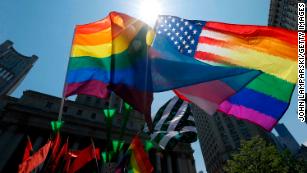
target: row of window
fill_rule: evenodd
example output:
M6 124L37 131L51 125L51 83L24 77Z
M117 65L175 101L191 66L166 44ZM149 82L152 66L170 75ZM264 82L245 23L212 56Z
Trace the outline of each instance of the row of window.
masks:
M243 135L244 139L250 139L251 137L251 136L247 127L243 121L239 120L237 122L238 126L239 124L240 133Z
M89 103L92 101L92 98L95 99L95 104L100 104L102 99L100 98L93 97L87 96L86 97L86 102ZM107 103L106 101L105 106L108 106L108 102Z
M1 67L0 68L0 78L1 78L7 81L11 80L14 76L11 72L7 71L5 68Z
M54 103L48 101L45 106L46 108L51 109L53 107ZM80 116L83 114L83 110L78 109L76 114ZM68 107L66 106L63 107L63 111L65 114L68 110ZM95 119L96 117L96 113L92 113L91 116L92 119Z
M52 108L54 105L55 104L49 101L47 101L45 105L46 108L51 109L52 109ZM76 115L78 116L82 116L83 113L84 115L84 111L80 109L79 109L77 110L76 111ZM96 119L97 115L96 113L91 113L90 118L94 120ZM68 108L69 107L65 106L63 108L63 113L67 113L68 112ZM132 121L128 121L128 123L131 129L131 127L134 127L134 122ZM119 118L116 119L116 124L121 124L121 119Z
M232 149L230 141L227 135L227 133L222 123L222 121L220 117L218 116L216 116L216 120L217 126L219 130L220 135L225 146L226 150L230 150Z
M230 133L231 137L234 142L237 148L238 147L240 146L240 138L237 132L237 130L236 130L234 125L229 117L227 117L225 118L226 122L226 125Z

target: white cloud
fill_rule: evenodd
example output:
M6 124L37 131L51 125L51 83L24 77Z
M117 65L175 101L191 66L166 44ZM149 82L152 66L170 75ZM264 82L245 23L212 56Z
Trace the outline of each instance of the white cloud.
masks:
M303 144L303 145L307 147L307 142L306 140Z

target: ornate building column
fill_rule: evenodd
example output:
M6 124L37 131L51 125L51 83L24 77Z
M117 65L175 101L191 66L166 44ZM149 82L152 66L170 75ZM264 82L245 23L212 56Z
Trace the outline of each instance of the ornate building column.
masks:
M195 166L192 166L196 164L193 164L194 160L193 161L193 157L187 157L187 161L189 173L196 173L196 171Z
M160 157L161 153L157 152L155 153L156 163L155 161L156 168L155 166L156 170L155 168L155 173L162 173L161 162L161 158Z
M178 173L185 173L182 171L184 171L182 167L181 159L180 156L181 158L180 154L181 155L178 151L176 154L176 163L178 171Z
M171 155L170 157L169 153L166 154L167 164L167 172L169 173L173 173L172 168L172 164Z

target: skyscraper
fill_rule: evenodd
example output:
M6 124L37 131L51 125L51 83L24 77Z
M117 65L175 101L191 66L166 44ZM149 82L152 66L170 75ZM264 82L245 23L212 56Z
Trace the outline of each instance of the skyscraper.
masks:
M8 95L13 92L20 83L25 77L26 75L32 67L34 63L38 58L38 57L34 55L31 57L27 57L17 52L13 47L13 43L10 41L5 41L4 43L0 45L0 96L4 95Z
M206 168L208 173L223 173L223 167L226 162L230 157L230 155L240 147L240 141L250 139L255 136L260 136L266 140L271 142L270 134L265 131L259 127L253 124L243 121L237 119L219 112L212 116L208 115L202 110L193 104L191 107L198 133L200 145L205 162Z
M277 124L275 127L275 129L279 135L277 138L292 154L296 154L300 148L300 145L298 143L291 134L288 130L284 124Z
M285 28L293 30L297 30L297 6L298 2L303 2L303 0L271 0L270 6L269 17L268 25L271 26L276 26Z

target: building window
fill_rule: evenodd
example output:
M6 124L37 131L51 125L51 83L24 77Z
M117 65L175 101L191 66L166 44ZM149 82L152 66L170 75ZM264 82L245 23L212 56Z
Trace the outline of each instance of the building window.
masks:
M7 72L3 77L5 80L10 74L10 72Z
M12 79L14 75L9 75L11 76L8 76L6 80L8 81Z
M48 101L45 106L47 108L51 109L53 105L53 103Z
M4 71L1 73L0 72L0 77L4 78L5 73L6 75L6 70L2 70Z
M91 116L92 119L95 119L96 117L96 113L92 113Z
M1 77L7 72L4 68L3 70L0 74L0 78Z
M77 113L77 115L82 115L83 110L82 112L82 110L78 110Z
M68 108L69 107L65 106L63 108L63 112L67 112Z

